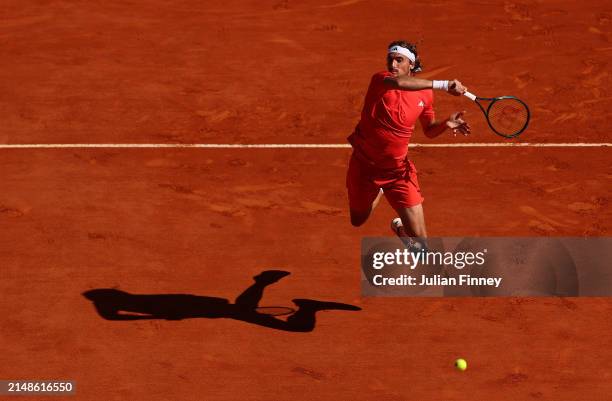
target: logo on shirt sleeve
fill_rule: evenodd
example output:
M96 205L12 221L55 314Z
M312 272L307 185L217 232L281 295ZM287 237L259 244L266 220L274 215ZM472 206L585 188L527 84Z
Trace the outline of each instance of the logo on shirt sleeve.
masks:
M424 107L425 105L423 101L421 100L418 104L419 107Z

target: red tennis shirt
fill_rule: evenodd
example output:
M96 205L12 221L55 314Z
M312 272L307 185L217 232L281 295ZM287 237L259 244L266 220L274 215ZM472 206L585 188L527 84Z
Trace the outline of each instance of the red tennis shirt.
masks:
M366 95L360 121L355 130L348 139L360 158L364 158L371 164L382 169L392 169L400 167L405 164L410 139L414 131L417 118L425 128L434 120L433 99L433 93L431 89L416 91L401 90L391 88L383 82L385 77L393 76L390 72L384 71L373 75Z

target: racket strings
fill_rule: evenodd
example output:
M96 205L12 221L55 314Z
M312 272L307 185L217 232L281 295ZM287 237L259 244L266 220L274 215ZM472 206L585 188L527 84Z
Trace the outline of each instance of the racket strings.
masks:
M521 102L515 99L510 98L508 99L501 99L492 103L489 109L488 114L489 123L494 130L503 135L508 136L517 135L525 129L529 119L529 112L526 106Z

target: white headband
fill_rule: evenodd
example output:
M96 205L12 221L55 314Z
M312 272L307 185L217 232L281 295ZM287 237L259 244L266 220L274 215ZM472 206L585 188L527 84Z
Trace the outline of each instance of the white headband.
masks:
M416 58L415 54L408 49L404 47L396 45L391 47L388 50L388 54L391 53L398 53L406 57L413 63L415 63Z

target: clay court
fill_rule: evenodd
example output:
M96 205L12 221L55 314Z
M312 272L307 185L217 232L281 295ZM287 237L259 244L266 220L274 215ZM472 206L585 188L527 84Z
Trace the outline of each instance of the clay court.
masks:
M607 400L612 392L612 301L608 298L373 298L360 296L360 240L366 236L392 235L387 226L394 213L384 200L363 228L350 226L344 182L350 149L341 147L357 122L371 74L384 69L385 45L398 37L418 42L424 68L420 78L458 79L480 96L516 95L528 103L533 116L528 131L510 142L493 134L475 104L436 91L436 110L439 117L465 109L474 134L466 138L446 135L431 141L417 129L412 144L532 144L518 147L414 147L411 151L422 186L429 236L610 236L612 232L610 147L611 129L612 8L601 1L486 2L333 0L110 2L10 1L4 2L0 16L0 181L0 344L2 351L1 380L76 380L78 400ZM312 330L290 330L229 316L121 321L103 319L83 293L97 289L115 289L135 295L185 294L230 303L253 282L252 277L270 269L291 273L266 289L260 305L296 308L293 299L338 302L360 310L319 310ZM191 147L195 144L314 144L320 147ZM457 357L468 359L469 370L459 373L452 365Z

